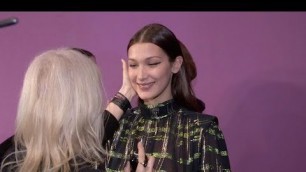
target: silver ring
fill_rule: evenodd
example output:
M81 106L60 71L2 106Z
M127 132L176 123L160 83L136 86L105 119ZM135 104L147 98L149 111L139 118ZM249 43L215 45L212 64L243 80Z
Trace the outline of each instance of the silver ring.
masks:
M147 164L142 162L139 162L139 164L143 165L145 168L147 165Z
M147 167L148 159L148 158L145 154L145 161L143 162L139 162L138 160L139 163L145 167Z

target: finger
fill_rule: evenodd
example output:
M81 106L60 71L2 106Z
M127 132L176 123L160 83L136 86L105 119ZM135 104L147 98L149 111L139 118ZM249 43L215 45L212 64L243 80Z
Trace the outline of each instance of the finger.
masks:
M130 162L127 162L124 169L124 172L130 172L131 170L130 166Z
M151 156L149 156L149 160L146 168L146 172L152 172L155 170L153 168L155 160L155 157Z
M146 157L145 152L143 145L141 141L139 141L137 145L138 151L138 161L137 170L135 171L140 172L146 171L145 170L145 165L144 167L145 160L145 155Z
M153 172L155 171L153 167L154 167L155 157L151 156L149 156L147 165L146 167L142 166L144 165L138 164L136 171L137 172Z
M122 85L120 89L119 90L120 94L121 93L131 101L132 99L136 94L136 93L131 84L128 72L128 63L123 59L121 59L122 65L122 72L123 76L122 77Z
M127 78L128 76L127 65L124 59L121 59L122 63L123 75L123 79L129 79Z
M142 141L139 141L137 145L138 151L138 161L140 162L144 162L145 160L145 151L143 146Z

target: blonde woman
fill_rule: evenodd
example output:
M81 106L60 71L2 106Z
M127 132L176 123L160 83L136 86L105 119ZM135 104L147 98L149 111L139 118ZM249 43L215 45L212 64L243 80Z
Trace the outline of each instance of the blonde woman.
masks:
M112 135L119 125L117 120L121 118L120 107L124 102L129 102L124 96L119 99L114 98L115 103L110 103L105 111L105 100L101 78L101 74L99 69L95 62L95 58L87 58L91 56L77 49L67 48L58 48L60 49L49 50L35 57L29 66L25 75L20 97L17 114L15 135L13 136L14 142L5 152L1 165L1 171L29 171L33 172L40 171L105 171L105 160L107 153L104 147L106 143L112 139Z

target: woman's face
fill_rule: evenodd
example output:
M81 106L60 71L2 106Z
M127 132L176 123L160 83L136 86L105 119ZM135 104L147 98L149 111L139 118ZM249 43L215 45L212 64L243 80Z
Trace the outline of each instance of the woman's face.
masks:
M171 87L171 81L173 73L176 73L179 69L173 65L177 62L170 63L169 59L167 55L161 48L154 44L150 43L138 43L131 46L128 51L128 69L129 77L133 87L137 93L140 98L147 104L154 105L161 103L172 98Z

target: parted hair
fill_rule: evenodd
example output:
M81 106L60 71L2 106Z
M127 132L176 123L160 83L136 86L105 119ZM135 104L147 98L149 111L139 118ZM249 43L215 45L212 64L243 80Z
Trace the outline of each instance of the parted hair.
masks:
M171 86L172 94L174 99L182 105L189 109L194 111L201 112L205 109L205 103L198 99L195 95L191 84L192 80L196 78L197 74L196 66L192 57L186 46L180 41L170 29L163 25L158 23L153 23L146 25L136 32L130 40L127 47L127 52L131 46L137 43L152 43L156 45L162 49L168 56L170 62L174 62L177 56L182 56L183 62L179 72L174 74L172 79ZM140 103L143 100L139 100Z
M14 162L8 162L16 164L17 171L71 171L71 165L76 169L79 163L84 163L99 164L104 162L106 152L102 146L102 139L104 135L104 128L102 112L105 107L105 98L101 75L100 71L94 61L89 58L84 54L70 48L59 48L52 50L48 50L37 56L34 59L30 64L25 74L18 107L16 123L15 141L15 152L10 156L14 156Z

